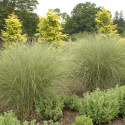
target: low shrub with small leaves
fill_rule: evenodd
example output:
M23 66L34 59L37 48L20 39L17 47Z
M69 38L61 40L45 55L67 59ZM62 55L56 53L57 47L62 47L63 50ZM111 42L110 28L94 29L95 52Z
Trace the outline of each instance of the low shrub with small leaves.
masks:
M64 106L63 99L62 101L60 97L56 97L49 99L51 98L45 99L41 97L40 100L36 101L35 105L35 109L38 115L44 119L48 120L50 119L54 121L56 121L63 116L63 115L62 111Z
M73 111L79 111L80 104L80 100L78 96L74 94L72 95L62 95L62 97L64 101L64 105L66 109L69 109Z
M86 115L80 115L82 116L78 116L74 119L76 119L75 122L72 123L72 125L93 125L92 119L88 117L84 116Z
M115 88L109 89L108 88L107 93L111 93L115 95L115 99L116 97L119 103L119 111L120 109L119 114L120 116L121 114L124 118L125 114L125 86L121 86L121 87L116 86Z
M20 125L20 122L12 111L13 110L6 112L4 112L3 116L1 113L0 118L0 125Z
M18 119L12 110L11 110L7 112L4 112L3 116L1 113L0 118L0 125L21 125L20 121ZM23 122L23 125L39 125L39 123L36 124L36 120L35 119L30 122L26 121Z
M119 103L118 98L117 98L115 93L110 92L106 93L105 91L100 91L100 89L97 89L97 90L91 93L88 93L90 92L84 94L85 97L83 98L81 106L79 112L80 110L80 114L83 115L90 116L90 118L92 118L95 123L99 124L108 122L109 124L111 121L111 120L118 116L120 105L119 107Z
M120 109L120 113L118 113L124 117L125 117L125 86L121 86L121 87L115 89L115 92L117 96L118 94L118 98Z

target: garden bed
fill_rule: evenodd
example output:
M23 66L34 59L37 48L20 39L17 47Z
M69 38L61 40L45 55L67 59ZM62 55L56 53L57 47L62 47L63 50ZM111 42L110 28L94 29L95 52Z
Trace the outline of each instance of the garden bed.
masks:
M63 110L63 117L59 120L60 124L61 125L73 125L71 124L75 121L75 117L79 115L79 113L77 112L72 111L68 110ZM31 120L36 119L39 124L40 122L40 125L43 125L43 120L39 117L37 116L35 112L34 111L33 115L32 115L25 119L21 119L21 123L25 121L25 120L29 121L33 121ZM124 118L119 117L117 118L115 118L114 121L113 119L111 124L100 124L103 125L125 125L125 123L123 119ZM95 124L93 125L97 125L99 124Z

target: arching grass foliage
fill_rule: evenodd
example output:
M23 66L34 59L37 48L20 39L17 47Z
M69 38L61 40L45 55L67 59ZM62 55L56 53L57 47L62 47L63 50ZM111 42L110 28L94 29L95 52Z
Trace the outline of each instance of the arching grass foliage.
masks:
M71 55L68 59L68 71L71 78L74 79L74 84L75 82L76 87L84 88L85 91L89 90L89 91L94 89L98 87L103 89L112 87L116 85L117 84L121 84L122 81L124 76L125 76L125 49L121 45L117 44L117 38L103 38L97 35L94 36L90 35L87 37L85 37L77 42L73 48L72 46L72 57ZM82 87L80 86L78 85L82 85Z
M45 97L47 92L48 95L50 89L49 88L52 84L54 79L56 78L58 74L60 61L57 57L56 52L48 46L44 44L38 45L40 44L36 44L34 45L27 46L23 47L19 46L14 47L16 48L10 49L3 54L2 55L0 61L0 107L3 108L7 106L11 107L18 115L23 115L29 113L33 108L35 100L39 98L39 96Z

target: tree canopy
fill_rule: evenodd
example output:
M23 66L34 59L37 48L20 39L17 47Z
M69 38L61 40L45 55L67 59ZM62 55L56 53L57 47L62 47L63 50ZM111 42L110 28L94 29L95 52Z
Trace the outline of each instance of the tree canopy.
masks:
M25 11L18 11L20 12L16 11L15 14L18 15L19 19L21 19L23 28L23 33L25 33L29 36L33 36L37 31L35 30L37 30L37 26L39 22L39 18L37 14L36 13L32 13Z
M61 21L67 21L67 20L70 16L65 12L62 13L60 9L58 8L56 8L52 11L58 13L58 16L61 16Z
M115 13L115 16L113 22L115 24L117 24L116 30L117 29L119 34L122 34L125 30L125 22L124 18L123 14L124 16L123 11L120 11L120 14L117 10Z
M23 22L22 24L25 29L23 32L27 32L28 36L29 35L34 33L29 32L31 33L28 33L29 29L31 31L32 29L32 32L36 30L33 30L33 27L34 27L37 25L38 21L38 19L37 14L33 13L33 10L37 7L35 6L39 3L38 2L37 0L0 0L0 29L4 30L4 29L3 25L5 24L5 20L3 19L6 19L8 15L12 13L13 12L15 12L16 16L17 14L18 16ZM32 25L34 26L32 27L30 28L31 24ZM29 25L29 21L30 19L30 23ZM27 28L26 26L28 26L28 30ZM33 19L34 17L34 21Z
M0 0L0 4L2 7L2 9L5 8L10 11L18 10L23 11L21 10L26 10L31 12L35 9L37 4L38 4L38 1L36 0Z
M85 31L91 32L96 30L95 14L100 10L100 7L96 7L96 4L89 2L85 2L87 3L80 3L76 5L71 13L71 17L67 20L64 30L65 34L66 33L72 34Z

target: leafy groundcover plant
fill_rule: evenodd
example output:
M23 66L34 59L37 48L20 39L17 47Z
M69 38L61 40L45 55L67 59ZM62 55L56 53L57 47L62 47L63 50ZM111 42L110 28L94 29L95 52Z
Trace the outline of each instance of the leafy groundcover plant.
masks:
M62 98L58 97L51 97L50 99L50 97L47 99L45 99L41 97L40 99L36 101L35 106L35 110L40 117L47 120L51 120L56 121L60 119L63 115L63 112L62 112L64 105L64 101L60 99Z
M20 121L18 119L15 115L13 111L11 110L7 112L4 112L3 116L1 113L0 118L0 125L21 125ZM39 125L39 123L35 124L36 120L35 119L30 122L26 121L23 122L23 125Z
M71 124L73 125L93 125L92 120L91 118L84 116L86 115L80 115L82 116L77 116L75 119L77 120Z
M116 84L121 84L121 81L124 76L125 72L125 51L123 47L115 43L119 40L116 38L103 38L98 35L93 35L95 36L90 35L89 36L82 39L78 41L78 42L74 47L72 46L71 56L69 56L67 62L69 63L68 66L68 71L71 78L74 79L74 84L75 84L77 88L79 85L83 86L83 91L89 91L94 89L98 87L102 89L110 88L116 86Z
M72 124L73 125L92 125L94 123L100 124L109 122L110 123L112 119L113 119L119 115L124 117L125 111L124 104L125 106L125 86L120 86L122 87L115 86L117 87L110 89L105 90L107 91L102 91L99 89L96 90L96 91L89 93L90 92L85 93L83 98L77 98L79 97L74 94L72 96L66 95L55 97L52 96L46 99L45 99L41 97L40 100L37 100L35 105L36 111L44 120L50 120L48 121L44 121L44 125L58 125L61 123L55 121L60 119L62 116L62 112L63 108L67 108L71 110L75 110L75 111L79 109L80 113L81 115L76 117L75 123L74 121ZM3 114L0 115L0 124L4 125L17 125L19 124L20 125L20 122L12 111L8 111ZM25 121L24 123L23 121L23 125L35 125L36 120L32 120L31 122ZM75 105L79 104L78 105L78 106ZM39 125L39 123L36 124Z
M93 123L94 122L98 124L109 122L110 123L112 119L113 119L118 116L120 107L119 105L119 101L116 94L113 93L109 91L107 93L104 91L100 91L100 89L97 89L97 90L91 93L88 93L90 92L84 94L85 97L83 98L82 103L80 109L80 111L79 109L81 115L86 115L93 119Z
M63 93L62 97L61 97L64 102L64 108L67 109L71 110L72 111L79 111L80 106L81 102L81 101L78 96L74 94L70 95L64 95Z
M9 112L5 112L2 116L2 113L0 116L0 125L20 125L20 122L12 111L7 111Z
M19 115L18 116L26 114L29 114L31 110L32 110L35 103L35 100L39 98L39 96L45 97L49 94L51 89L49 89L52 85L60 70L59 69L60 62L59 59L59 55L57 58L57 55L54 49L52 50L48 45L44 44L35 44L33 45L29 45L24 47L18 46L14 48L7 50L6 49L4 54L1 54L0 65L0 107L3 109L7 106L14 110L14 112Z
M107 93L111 93L115 95L115 99L116 97L119 103L119 108L120 106L119 111L120 109L119 114L119 115L125 117L125 86L119 86L121 87L116 86L115 88L109 89L108 88Z

